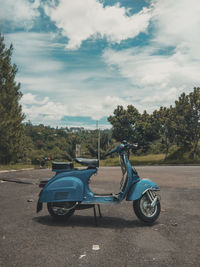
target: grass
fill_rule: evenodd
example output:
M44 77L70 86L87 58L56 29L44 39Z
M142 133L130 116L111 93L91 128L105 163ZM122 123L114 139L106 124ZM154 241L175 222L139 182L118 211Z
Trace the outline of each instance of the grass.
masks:
M150 155L136 156L130 156L130 160L131 164L136 165L148 165L161 164L164 160L165 155L163 154L148 154ZM119 166L119 161L118 157L114 157L116 158L109 158L100 161L100 166Z
M131 155L130 157L130 161L133 166L140 165L155 165L170 164L176 165L184 164L200 164L200 158L198 158L195 162L191 159L187 158L177 159L173 159L165 160L165 154L147 154L149 155L135 156ZM29 164L23 164L22 163L18 164L0 165L0 171L3 170L17 170L29 168L35 168L39 166L37 166ZM109 157L104 160L100 160L100 166L119 166L119 160L118 156L113 158ZM51 164L52 163L48 162L48 165L44 166L45 167L51 168ZM74 166L77 167L83 167L79 164L75 163Z
M133 165L151 165L158 164L158 165L162 163L163 163L163 162L165 158L165 154L151 154L147 155L139 156L134 156L130 157L130 160Z
M175 159L165 160L165 154L147 154L149 155L137 156L130 156L130 161L133 166L138 165L156 165L171 164L175 165L186 164L200 164L200 158L198 159L194 162L194 160L188 158L180 159ZM118 157L114 157L116 158L109 158L100 161L100 166L119 166L119 161Z

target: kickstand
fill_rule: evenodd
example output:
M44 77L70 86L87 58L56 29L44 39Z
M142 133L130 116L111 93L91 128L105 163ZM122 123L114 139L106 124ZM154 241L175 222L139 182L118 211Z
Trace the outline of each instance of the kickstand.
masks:
M97 207L98 205L99 217L102 218L102 214L100 209L100 205L98 203Z
M98 226L97 218L96 213L96 208L94 203L93 209L94 213L95 225ZM99 213L99 217L102 218L102 214L100 209L100 205L98 204L97 203Z

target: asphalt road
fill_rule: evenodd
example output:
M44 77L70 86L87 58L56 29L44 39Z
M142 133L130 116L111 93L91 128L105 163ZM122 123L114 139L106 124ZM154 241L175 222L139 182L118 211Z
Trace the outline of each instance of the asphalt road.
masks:
M143 178L149 177L161 187L161 205L162 211L158 220L151 226L142 224L134 214L131 202L124 202L120 205L112 206L101 206L103 218L99 219L99 226L95 227L92 209L75 212L68 222L55 222L48 214L46 207L37 215L35 211L39 189L37 184L41 178L47 178L52 176L51 170L34 170L0 173L0 266L71 266L196 266L200 266L200 166L153 166L149 167L138 167L139 174ZM91 188L97 192L118 192L119 188L120 174L119 168L101 168L98 175L92 178ZM20 181L24 183L17 183L13 181ZM10 180L6 182L1 179Z

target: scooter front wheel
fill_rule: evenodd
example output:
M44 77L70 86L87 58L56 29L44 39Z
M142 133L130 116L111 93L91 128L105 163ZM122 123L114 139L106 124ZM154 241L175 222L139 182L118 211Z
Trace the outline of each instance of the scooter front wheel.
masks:
M160 202L158 198L156 201L156 204L152 206L152 200L151 202L147 193L145 193L141 198L133 202L133 208L136 215L141 221L149 223L153 223L159 216L161 208ZM155 196L156 198L156 195Z
M48 202L47 204L47 208L50 215L55 218L58 219L67 219L73 215L75 211L75 208L76 202Z

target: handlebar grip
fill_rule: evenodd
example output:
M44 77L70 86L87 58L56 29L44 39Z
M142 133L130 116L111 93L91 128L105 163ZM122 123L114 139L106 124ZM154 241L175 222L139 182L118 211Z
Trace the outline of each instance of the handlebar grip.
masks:
M130 147L133 148L137 148L138 147L138 143L133 143L135 144L130 144Z
M115 150L117 149L114 149L110 151L106 154L105 153L105 157L108 156L109 156L116 152Z
M121 150L122 149L121 146L119 146L115 148L108 152L105 156L111 155L111 154L115 153L119 153Z
M133 144L130 144L125 141L123 141L123 143L114 149L113 149L106 154L105 153L105 157L106 157L114 153L119 153L123 151L123 150L127 150L128 152L131 148L135 148L139 146L138 145L137 143Z

